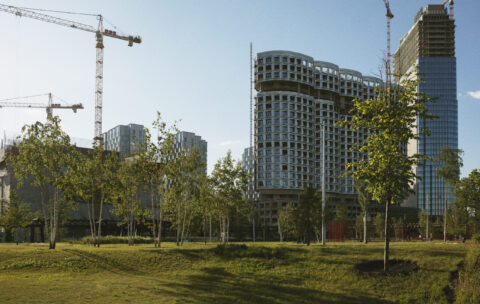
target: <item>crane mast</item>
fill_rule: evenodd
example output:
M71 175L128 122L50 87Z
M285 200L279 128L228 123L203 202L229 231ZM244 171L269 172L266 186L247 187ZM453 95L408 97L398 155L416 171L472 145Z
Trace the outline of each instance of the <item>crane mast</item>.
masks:
M141 36L125 35L118 34L114 31L103 28L103 15L95 15L98 19L98 28L78 22L52 16L38 12L33 9L28 9L2 4L0 4L0 10L21 17L25 17L64 26L89 32L95 33L96 43L96 67L95 90L95 100L94 141L96 146L103 145L102 128L103 89L103 73L104 51L103 37L105 36L126 41L128 41L128 46L131 47L135 43L141 43L142 41Z
M449 19L452 20L454 19L454 0L447 0L443 1L442 5L446 5L444 4L449 3Z
M387 0L383 0L384 4L385 4L387 21L387 48L386 69L386 84L387 88L389 88L391 83L391 63L390 32L390 26L391 20L394 16L391 11L389 5L389 1Z

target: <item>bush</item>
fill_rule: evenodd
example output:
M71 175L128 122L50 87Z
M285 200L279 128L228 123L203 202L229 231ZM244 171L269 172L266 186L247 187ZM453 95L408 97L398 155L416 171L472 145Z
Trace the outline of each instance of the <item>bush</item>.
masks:
M466 256L465 263L462 269L460 270L457 284L455 292L456 296L456 303L480 303L480 245L474 243L469 250Z
M128 244L128 237L124 236L102 236L101 239L101 244ZM151 237L147 237L135 236L137 237L133 237L135 245L136 244L153 244L153 238ZM84 244L92 244L92 240L91 236L87 236L89 237L84 237L81 239L81 243Z
M476 244L480 244L480 233L476 233L472 235L472 241Z

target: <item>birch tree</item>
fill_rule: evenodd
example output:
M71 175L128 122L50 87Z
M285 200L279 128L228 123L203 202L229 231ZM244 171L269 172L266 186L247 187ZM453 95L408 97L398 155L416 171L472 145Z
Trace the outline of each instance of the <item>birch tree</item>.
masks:
M446 243L447 227L447 213L448 187L450 187L451 193L454 193L456 184L459 180L460 173L460 169L463 165L463 161L461 155L463 150L456 149L452 149L447 146L440 149L439 154L437 161L441 162L441 166L436 173L439 177L443 179L446 185L444 192L444 210L443 227L444 243Z
M215 165L211 176L215 195L215 200L214 207L218 216L219 216L221 236L221 240L223 244L227 243L229 238L229 227L230 217L229 219L230 210L234 208L238 208L244 204L248 204L248 200L244 194L247 190L248 184L248 174L243 169L240 162L233 160L229 150L224 158L220 158Z
M60 120L56 115L45 123L37 122L31 125L27 125L22 128L22 132L18 146L18 153L10 153L7 157L7 162L13 166L19 188L26 182L39 189L41 200L41 209L46 230L48 234L50 249L55 249L57 234L60 225L64 220L66 215L75 205L73 201L63 196L64 190L67 190L69 184L68 180L74 159L72 157L74 147L70 143L70 137L60 128Z

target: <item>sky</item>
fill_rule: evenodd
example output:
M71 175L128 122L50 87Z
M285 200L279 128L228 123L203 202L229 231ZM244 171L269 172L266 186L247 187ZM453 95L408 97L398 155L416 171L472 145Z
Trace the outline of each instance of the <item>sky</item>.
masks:
M103 132L120 124L138 123L150 128L158 110L169 125L175 123L180 130L195 132L208 142L208 167L210 173L215 162L230 149L235 158L240 159L244 148L249 147L249 104L250 88L249 43L253 43L254 53L271 50L288 50L303 53L317 60L332 62L343 68L356 70L365 75L378 75L379 66L386 49L386 28L385 9L382 0L261 0L193 0L175 1L153 0L82 0L0 0L1 4L72 12L102 14L106 19L105 28L128 34L140 35L143 40L141 44L128 47L126 42L105 37L104 67ZM95 66L95 34L0 12L0 28L2 32L2 43L0 49L0 99L39 94L50 92L69 103L83 103L86 108L75 113L69 110L54 110L54 115L60 116L64 130L73 138L79 138L88 143L94 134ZM459 148L464 150L463 177L480 165L480 130L478 119L480 112L480 17L480 1L476 0L455 1L457 76L457 86L459 110ZM413 26L413 19L418 10L427 4L437 4L443 1L407 0L389 0L393 16L391 28L392 53L397 49L399 40ZM1 108L0 113L0 131L10 137L18 135L22 126L46 119L45 109ZM96 26L98 20L93 16L47 13L55 16ZM47 102L46 97L28 100L32 102Z

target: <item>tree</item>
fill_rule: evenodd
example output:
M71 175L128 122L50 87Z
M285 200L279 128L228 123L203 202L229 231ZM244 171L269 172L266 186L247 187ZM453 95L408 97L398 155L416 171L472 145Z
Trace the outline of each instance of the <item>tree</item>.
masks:
M14 233L17 228L22 228L26 227L31 224L36 214L32 213L28 205L19 201L18 194L14 190L10 196L10 200L8 204L8 209L6 210L2 209L0 215L0 227L3 227L6 231L13 230ZM18 246L18 237L16 240Z
M385 217L382 213L378 212L374 220L375 228L377 234L381 237L383 237L385 232L384 228L385 226Z
M424 233L425 235L424 239L427 240L429 239L429 235L426 235L426 231L432 232L432 221L428 221L427 220L427 216L428 216L425 210L422 210L419 214L419 228L420 232L423 236ZM428 222L428 230L427 227L427 222Z
M362 209L363 213L363 240L364 244L368 244L367 231L367 224L368 208L371 202L370 193L366 190L367 184L364 180L354 179L354 186L357 192L358 196L358 202Z
M463 165L463 161L461 155L463 150L456 149L452 149L447 146L445 146L439 150L439 156L437 160L442 163L440 167L437 171L437 175L444 180L445 184L449 186L452 193L455 191L455 184L458 182L460 174L460 169ZM443 227L444 243L446 243L447 227L447 187L445 187L444 198L444 214Z
M159 191L159 185L162 177L159 173L160 169L157 162L159 153L157 145L151 141L150 131L145 127L143 131L144 137L140 142L141 148L135 154L135 161L136 169L139 180L140 191L141 190L148 193L150 200L150 210L152 234L155 248L159 248L159 239L157 239L156 233L158 229L157 225L161 225L162 224L157 222L157 214Z
M410 140L419 140L419 134L428 134L427 130L420 129L420 133L416 133L418 117L426 119L435 117L427 112L426 104L430 100L417 90L420 81L416 69L400 78L402 87L390 86L379 92L375 100L355 100L354 105L350 112L352 117L339 122L339 126L346 126L352 130L364 129L370 131L368 137L363 141L356 144L352 149L362 153L368 153L368 158L347 164L347 173L355 178L367 181L366 191L371 194L372 199L385 206L385 235L384 258L384 272L388 271L389 251L389 205L401 202L412 190L416 176L412 169L423 158L420 154L408 155L404 151L405 146Z
M63 194L69 192L69 188L72 184L69 181L72 168L74 147L70 143L70 137L60 128L60 120L56 115L45 123L37 122L31 125L27 125L22 128L22 133L18 147L18 153L9 153L6 158L7 163L13 166L15 176L18 181L18 187L20 187L26 182L30 182L32 186L39 188L41 199L41 207L46 231L49 235L49 249L55 249L57 233L59 227L64 220L68 212L75 206L74 202Z
M478 226L480 225L480 169L474 169L468 176L463 178L456 184L455 193L455 207L460 210L465 218L465 233L466 235L470 234L469 226L473 225Z
M230 210L238 208L244 204L248 204L248 200L244 194L247 190L248 184L248 174L242 169L241 162L237 162L232 159L231 152L230 150L224 158L220 158L215 165L211 176L215 197L215 201L214 208L220 220L221 239L223 244L228 243L229 234Z
M137 223L142 221L147 214L145 209L141 207L138 195L140 186L137 169L133 160L125 160L127 161L120 162L115 181L115 199L112 201L113 205L113 213L119 217L122 223L127 225L128 246L134 246L134 237L136 234L136 227Z
M172 226L176 228L177 233L176 238L177 245L183 245L185 238L189 233L192 220L199 211L200 187L201 176L205 173L206 165L202 159L198 147L194 146L190 151L182 151L175 156L174 162L174 166L172 166L171 177L169 181L169 191L167 197L167 205L170 216L171 216Z
M175 125L168 127L166 123L161 120L161 113L157 111L157 118L152 125L157 132L156 141L156 157L157 169L155 172L158 176L154 179L158 184L157 188L158 194L158 200L156 200L157 205L155 209L158 211L157 239L157 248L160 248L161 244L162 228L164 214L166 203L168 200L170 188L169 185L169 181L175 180L176 164L173 160L175 156L175 146L174 148L175 137L174 132L176 133L178 130ZM152 220L155 220L155 216L152 214ZM152 146L151 149L155 149Z
M310 245L313 235L316 234L318 240L319 231L321 231L321 198L316 189L310 186L304 186L304 190L300 193L300 198L293 211L293 222L295 226L295 230L298 239L304 242L305 244Z
M295 225L293 219L293 213L295 209L295 205L293 203L289 203L284 207L283 207L278 216L277 222L279 234L280 236L280 242L282 242L290 236L294 234L295 232Z

